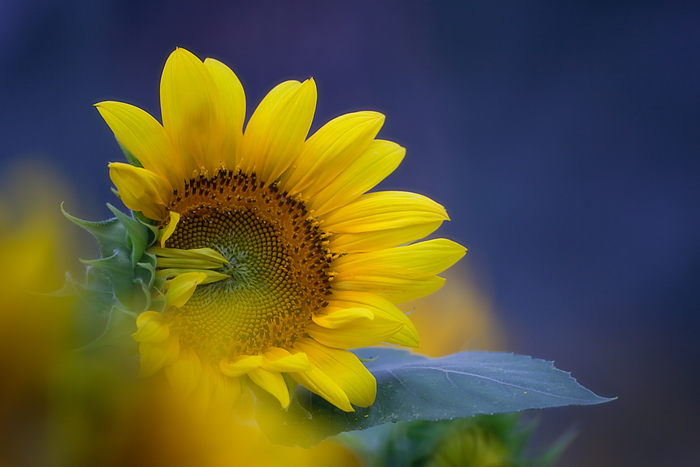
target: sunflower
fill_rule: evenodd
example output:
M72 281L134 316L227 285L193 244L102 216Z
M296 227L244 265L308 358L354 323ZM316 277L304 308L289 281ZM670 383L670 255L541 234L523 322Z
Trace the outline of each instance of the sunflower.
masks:
M350 349L386 343L415 347L420 343L414 325L395 305L429 294L440 288L445 280L436 276L463 256L466 249L445 238L413 243L431 233L448 217L442 205L415 193L391 191L366 193L397 167L406 153L400 145L376 138L385 116L368 110L336 117L307 139L316 105L315 81L284 81L269 92L251 116L243 133L246 106L243 88L235 74L221 62L209 58L203 61L180 47L171 54L164 67L160 89L162 124L140 108L118 102L103 102L95 105L129 158L130 163L109 163L110 176L124 204L151 220L159 228L159 240L149 251L157 256L157 275L165 280L166 310L140 313L134 338L139 344L142 377L164 370L171 383L185 393L232 401L240 395L242 385L254 384L273 395L286 408L294 381L343 410L372 405L376 394L376 381Z

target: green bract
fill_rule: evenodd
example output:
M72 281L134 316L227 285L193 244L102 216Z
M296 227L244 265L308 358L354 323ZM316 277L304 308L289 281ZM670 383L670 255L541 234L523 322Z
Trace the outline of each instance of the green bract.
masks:
M148 310L162 311L166 303L158 291L162 289L162 279L157 279L155 274L156 260L155 255L145 252L147 248L156 242L158 232L157 228L139 217L130 217L108 204L108 208L115 214L114 218L96 222L83 220L70 215L61 207L63 214L71 221L91 234L97 243L101 257L93 260L81 260L87 267L85 282L80 283L68 276L64 292L76 294L81 300L87 310L108 315L107 325L104 333L87 347L111 344L127 347L134 344L129 335L136 331L135 319L138 314Z

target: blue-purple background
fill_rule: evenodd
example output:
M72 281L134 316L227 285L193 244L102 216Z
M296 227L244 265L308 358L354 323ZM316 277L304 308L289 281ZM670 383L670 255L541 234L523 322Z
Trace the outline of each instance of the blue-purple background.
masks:
M283 79L315 77L320 95L314 129L334 116L359 109L379 110L388 116L380 137L398 142L409 150L404 163L381 187L425 193L448 207L452 220L440 232L470 248L466 260L492 301L509 334L509 350L555 361L600 395L620 397L604 406L543 411L543 440L574 424L582 429L560 466L700 466L698 313L700 308L700 6L697 2L582 1L577 4L539 1L411 2L403 0L338 2L232 1L0 0L0 166L4 176L13 161L38 156L74 184L80 205L68 209L84 218L108 218L105 202L113 202L105 163L123 159L111 133L91 104L108 99L127 101L159 116L158 85L164 60L177 45L230 64L245 85L249 113L269 89Z

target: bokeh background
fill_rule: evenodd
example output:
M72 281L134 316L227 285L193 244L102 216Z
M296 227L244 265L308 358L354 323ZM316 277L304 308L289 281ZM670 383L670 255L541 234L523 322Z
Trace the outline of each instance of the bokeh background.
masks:
M113 202L106 163L123 159L110 131L91 105L102 100L124 100L159 116L158 85L164 61L176 46L186 47L201 58L214 57L230 65L245 85L249 114L268 90L283 79L315 78L320 96L313 130L332 117L354 110L378 110L388 116L380 137L401 143L408 151L404 163L380 188L423 192L447 207L452 219L439 232L469 247L463 264L499 326L499 339L477 344L553 360L598 394L620 398L603 406L542 411L539 438L544 445L569 427L579 427L580 434L561 460L561 466L700 466L699 338L700 281L700 4L694 2L581 1L571 2L358 0L350 2L232 1L0 0L0 170L4 181L12 179L18 163L44 169L67 181L73 193L68 210L90 220L109 217L105 202Z

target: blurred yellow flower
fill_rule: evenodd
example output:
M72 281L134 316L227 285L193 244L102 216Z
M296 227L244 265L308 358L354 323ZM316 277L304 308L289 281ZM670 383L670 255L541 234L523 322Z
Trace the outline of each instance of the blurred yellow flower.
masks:
M27 455L21 450L41 433L41 421L53 369L70 349L69 331L70 319L68 302L43 295L61 288L71 248L60 226L62 220L55 197L60 195L60 188L52 177L44 176L28 164L23 167L11 167L7 172L13 176L2 181L3 190L0 194L0 372L2 379L0 386L0 465L6 462L13 466L20 455Z
M456 430L446 435L441 441L426 463L424 467L451 467L455 466L468 467L515 467L513 460L513 455L509 450L498 438L493 432L478 426L474 426L461 430Z
M78 378L57 388L59 394L54 408L51 433L55 441L53 455L65 461L54 465L116 467L127 466L160 467L256 467L326 465L354 467L361 465L357 457L341 444L328 440L310 449L294 448L272 444L259 430L248 413L239 411L232 417L202 416L183 403L166 381L156 378L145 380L136 385L119 381L121 374L112 367L101 371L97 360L93 362L82 362L82 366L72 366Z
M110 176L126 206L152 220L160 229L159 243L148 251L157 257L158 277L167 279L165 294L168 306L164 311L145 311L137 319L142 377L163 371L175 387L204 401L237 399L243 384L255 384L276 397L284 408L290 404L289 383L297 382L347 412L374 403L377 381L349 350L386 342L415 347L419 342L415 328L395 304L430 294L440 288L445 280L436 275L463 257L465 248L444 238L404 245L429 235L448 217L443 207L424 196L403 192L365 193L387 176L400 164L406 150L392 142L375 139L385 119L377 112L357 112L335 118L306 140L316 106L315 81L285 81L271 90L254 111L243 133L246 102L241 82L227 66L213 59L200 60L185 49L176 49L165 63L160 89L162 124L139 108L120 102L102 102L96 105L132 163L111 163Z
M421 346L414 351L433 357L439 357L466 350L504 350L506 339L503 331L488 300L477 288L470 274L465 267L459 265L445 272L448 285L432 295L401 305L401 309L408 312L421 337Z

